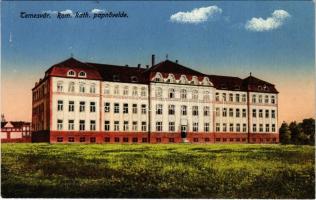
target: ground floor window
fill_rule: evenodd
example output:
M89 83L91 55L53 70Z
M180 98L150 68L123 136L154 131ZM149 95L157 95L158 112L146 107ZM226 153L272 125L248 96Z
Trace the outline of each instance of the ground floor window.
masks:
M74 142L74 137L69 137L68 140L68 142Z
M147 143L147 138L142 138L142 142L145 143Z
M104 142L110 142L110 137L105 137L104 140Z
M174 138L169 138L169 143L174 143Z
M273 138L272 141L275 142L276 142L276 138Z
M194 142L198 142L198 138L194 138L193 140Z
M90 141L91 143L95 143L96 142L96 138L94 137L90 137Z
M137 143L138 142L138 138L134 138L132 139L133 143Z
M236 141L239 142L240 140L240 138L236 138Z
M205 142L209 142L211 140L209 138L205 138Z
M128 138L123 138L123 142L127 142L126 143L128 142Z
M120 142L120 138L116 137L115 136L115 141L116 143Z
M254 138L251 140L254 142L256 142L256 139Z
M63 137L57 137L57 142L63 142Z
M233 138L230 138L230 142L233 142Z
M223 142L226 142L227 140L227 138L223 138Z
M85 137L80 137L80 142L85 142Z
M245 142L246 142L246 138L243 138L242 141Z
M220 138L216 138L216 141L219 142L220 142Z
M156 138L156 142L159 143L161 143L161 138Z

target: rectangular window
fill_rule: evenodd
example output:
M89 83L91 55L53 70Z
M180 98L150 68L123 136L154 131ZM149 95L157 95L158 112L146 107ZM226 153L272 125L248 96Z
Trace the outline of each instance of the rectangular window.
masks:
M94 137L90 137L90 143L95 143L96 142L96 138Z
M147 131L147 126L146 121L143 121L142 124L141 128L143 132L144 131Z
M216 123L216 132L220 132L220 123Z
M240 132L240 124L238 122L236 125L236 132Z
M142 104L141 107L141 114L146 114L147 113L146 109L146 105L144 104Z
M57 142L63 142L63 137L57 137Z
M263 132L263 124L259 124L259 132Z
M205 142L210 142L210 138L205 138Z
M192 109L192 115L194 116L198 116L198 106L193 106Z
M139 142L138 141L138 138L132 138L132 142L135 143Z
M169 131L174 132L175 130L175 122L169 122Z
M120 142L120 138L119 137L115 137L114 140L117 144L118 143Z
M216 93L215 96L215 100L218 101L219 101L219 93Z
M137 114L137 104L133 104L132 107L132 112L133 114Z
M79 92L81 93L85 93L85 85L84 84L80 84L79 87Z
M244 122L243 127L243 132L247 132L247 126Z
M69 105L68 110L70 112L74 112L74 101L69 101Z
M105 131L109 131L110 129L110 121L105 121L104 124L104 129Z
M90 93L96 93L96 88L94 84L93 83L90 87Z
M263 110L261 109L259 109L259 118L263 118Z
M204 109L204 116L210 116L210 107L208 106L204 106L203 111Z
M236 102L240 102L240 95L238 94L236 94L235 99L236 97Z
M80 112L84 112L85 110L85 102L81 101L79 104L79 110Z
M80 131L84 131L85 129L85 120L80 120L79 123L79 129Z
M223 108L222 115L223 117L227 117L227 108Z
M68 137L68 142L74 142L74 137Z
M119 113L119 103L115 103L114 106L114 113Z
M156 122L156 131L160 131L158 132L162 131L162 122L160 121L158 122Z
M253 124L253 132L257 132L257 128L256 124Z
M148 142L147 138L142 138L142 143L147 143Z
M240 109L236 109L236 117L240 117Z
M114 131L119 131L120 127L119 129L119 121L114 121Z
M256 95L252 95L252 103L256 103Z
M80 141L79 139L80 142L85 142L85 137L80 137Z
M271 96L271 104L275 104L275 96Z
M220 115L220 108L216 108L215 110L217 111L215 112L217 117L221 116Z
M227 132L227 124L225 123L223 123L223 132Z
M226 102L227 98L226 100L226 93L223 93L222 96L222 101Z
M268 104L269 102L269 96L267 94L265 97L265 103Z
M233 94L230 93L229 96L229 101L232 102L233 102Z
M187 106L183 105L181 107L181 114L184 116L188 115L187 114Z
M90 102L90 112L96 112L96 103L94 102Z
M161 138L156 138L156 143L161 143Z
M163 110L161 109L163 109L163 105L161 104L157 104L156 107L156 114L158 115L162 115Z
M276 131L275 126L275 124L272 124L272 132L275 132Z
M63 92L63 83L62 82L58 82L57 85L57 92Z
M110 112L110 103L109 102L105 102L104 105L104 112Z
M234 124L230 123L229 131L232 132L234 131Z
M275 118L275 110L271 110L271 118Z
M246 109L242 109L242 117L245 118L247 116Z
M246 94L243 94L242 97L242 102L246 102Z
M256 113L256 109L253 109L253 117L256 118L257 117Z
M94 120L90 120L90 129L91 131L95 131L96 129L96 121Z
M204 123L204 132L209 132L210 131L209 127L209 123Z
M63 101L62 100L58 100L57 110L59 111L63 111Z
M124 121L123 127L123 131L128 131L129 129L129 125L128 121Z
M262 103L262 95L259 95L258 98L258 103Z
M270 125L268 124L266 124L266 130L264 130L268 133L270 130Z
M169 105L168 108L168 114L170 115L174 115L175 113L175 105Z
M104 140L104 142L108 143L109 141L110 143L110 137L105 137Z
M138 126L137 121L133 121L132 124L132 130L134 131L138 131Z
M123 113L126 114L128 113L128 104L124 103L126 104L123 104Z
M68 120L68 130L74 130L74 120Z
M169 138L169 143L174 143L174 138Z
M233 117L233 109L231 107L229 110L229 117Z
M265 118L269 118L269 110L265 110Z
M58 119L57 122L57 130L62 130L63 128L63 120Z
M193 138L193 142L198 142L198 138Z

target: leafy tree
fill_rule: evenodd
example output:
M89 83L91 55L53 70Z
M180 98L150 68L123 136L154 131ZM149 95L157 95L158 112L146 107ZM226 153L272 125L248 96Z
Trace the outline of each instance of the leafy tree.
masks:
M304 135L305 133L308 139L308 142L306 143L314 145L315 143L315 119L311 118L308 119L304 119L302 123L301 124L302 129L304 133Z
M283 122L279 130L280 140L281 144L290 144L291 140L291 134L288 124L285 122Z
M289 127L291 134L291 143L294 144L300 144L300 136L301 132L302 132L300 127L299 126L296 122L296 121L292 122L291 122L289 126Z

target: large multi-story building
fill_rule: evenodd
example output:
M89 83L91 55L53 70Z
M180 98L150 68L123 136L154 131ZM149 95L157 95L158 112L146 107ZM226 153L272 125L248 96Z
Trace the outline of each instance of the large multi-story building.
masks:
M74 58L70 58L49 68L46 72L44 78L37 82L32 90L33 98L32 126L33 130L32 142L71 143L177 143L181 142L204 143L279 143L278 128L278 92L272 84L251 76L244 79L236 77L209 75L202 73L168 60L155 64L153 55L151 67L143 68L139 65L135 67L80 62Z

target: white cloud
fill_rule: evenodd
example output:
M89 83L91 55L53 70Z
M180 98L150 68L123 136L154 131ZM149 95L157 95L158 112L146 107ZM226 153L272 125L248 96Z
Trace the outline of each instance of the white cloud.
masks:
M68 9L67 10L61 11L60 12L60 13L65 15L66 14L71 14L69 15L74 16L74 14L72 10Z
M90 13L97 14L105 13L107 11L100 9L96 9L96 8L90 11L92 12Z
M283 24L290 16L290 15L287 11L283 10L276 10L272 13L271 17L265 18L267 19L259 18L255 18L255 17L250 20L248 20L245 26L246 29L250 31L261 32L265 31L269 31L277 28L283 25Z
M180 23L189 23L196 24L204 22L208 20L208 18L214 16L215 14L219 14L222 13L222 9L216 6L208 6L210 7L206 7L196 8L189 12L178 12L170 16L170 20L173 22Z

